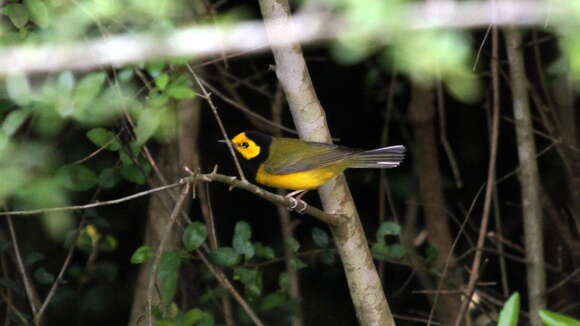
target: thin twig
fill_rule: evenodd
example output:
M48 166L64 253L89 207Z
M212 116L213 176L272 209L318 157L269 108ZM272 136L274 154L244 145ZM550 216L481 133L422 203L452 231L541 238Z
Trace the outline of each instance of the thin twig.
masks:
M246 181L246 179L232 144L217 110L217 108L213 102L211 98L211 94L207 91L203 83L188 63L187 67L202 91L204 96L208 103L217 122L221 132L223 136L226 141L228 148L233 159L239 175L242 181Z
M220 97L224 101L229 104L237 108L243 112L254 118L267 124L271 126L285 131L296 135L297 131L293 129L286 127L279 123L274 122L254 112L246 106L238 102L231 99L210 84L206 80L202 80L202 82L206 87L210 89L210 91Z
M33 315L36 315L38 302L37 301L36 292L33 286L28 274L25 266L23 262L19 247L18 240L15 232L11 215L7 215L6 219L8 226L11 238L18 269L23 281L26 293L27 298Z
M231 293L234 298L240 305L252 320L256 326L265 326L263 322L259 318L254 311L239 293L236 289L222 272L218 270L209 262L207 258L201 250L195 250L201 259L208 268L213 275L217 278L222 286Z
M66 258L60 270L49 291L40 308L36 314L34 318L35 320L35 324L39 324L42 319L44 313L56 291L71 261L73 254L75 250L77 241L80 235L85 223L85 219L83 214L81 221L77 230L74 236Z
M450 259L456 246L459 241L461 234L462 234L474 208L476 203L484 188L483 184L476 194L467 213L455 239L451 246L451 248L445 261L444 267L442 272L441 277L438 283L437 290L441 290L444 282L445 276L447 272L449 265ZM428 320L427 324L428 326L432 324L432 319L436 308L439 295L438 293L435 293L433 303L430 311Z
M462 189L462 183L461 174L452 148L448 140L447 135L446 119L444 98L442 82L443 81L439 80L435 83L437 84L436 90L437 88L437 105L439 116L439 130L440 140L443 146L451 167L452 172L454 177L457 188Z
M151 189L128 196L116 199L101 202L97 202L89 204L71 206L48 208L30 210L16 211L0 212L0 216L17 215L33 215L52 212L73 211L78 210L82 210L96 207L113 205L125 202L141 197L145 196L161 191L174 188L183 185L178 182L171 184Z
M491 32L491 37L492 53L490 61L491 71L493 98L492 102L494 114L500 111L499 66L499 37L497 27L493 25ZM509 297L509 288L507 272L507 266L505 258L503 256L504 250L503 243L500 242L497 244L498 250L501 254L499 258L501 279L502 279L502 287L504 298ZM498 235L503 235L502 228L502 223L498 198L499 196L497 187L494 182L493 198L494 214L494 219ZM500 127L493 125L496 122L492 119L492 126L490 126L491 133L491 137L493 137L493 128L498 128Z
M159 265L160 260L164 250L169 235L174 225L177 215L181 212L181 208L189 191L190 187L190 183L185 183L180 195L168 220L169 221L164 231L160 242L157 248L155 256L152 265L147 288L147 312L148 325L150 326L153 324L152 311L152 303L153 289L155 282ZM179 185L183 185L183 181L182 183Z

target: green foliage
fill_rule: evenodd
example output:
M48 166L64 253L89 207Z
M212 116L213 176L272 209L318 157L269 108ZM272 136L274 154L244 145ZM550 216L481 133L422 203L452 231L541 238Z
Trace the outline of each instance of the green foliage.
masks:
M386 236L398 236L401 231L401 227L398 223L392 222L385 222L381 224L376 233L376 240L377 242L372 245L372 253L374 258L377 259L382 260L399 259L405 256L405 250L400 244L396 244L388 245L385 239Z
M518 323L520 308L520 295L516 292L508 299L501 310L498 322L498 326L516 326Z
M208 233L205 224L198 222L193 222L187 226L183 234L182 238L183 244L186 250L191 251L198 249L205 241L207 239Z
M244 285L245 293L251 300L258 298L262 294L263 286L262 276L262 272L257 269L253 269L240 267L234 270L234 280L239 280Z
M9 17L10 21L19 29L23 28L27 24L29 20L29 14L28 10L24 5L17 3L12 3L0 8L0 14L3 14Z
M541 310L539 313L540 317L545 325L550 326L580 326L580 321L567 316L546 310Z
M96 146L105 148L112 151L118 151L122 146L120 141L116 135L112 132L106 129L102 128L95 128L87 131L87 136Z
M157 279L159 283L159 290L162 304L166 306L172 302L176 294L180 267L182 262L182 255L178 252L169 251L162 254L159 264L159 268L157 274Z
M257 257L267 259L271 259L275 258L275 254L274 250L270 247L266 246L259 242L254 242L253 244L255 249L256 255Z
M210 261L215 264L219 266L226 267L231 267L236 265L240 263L242 257L237 251L230 247L220 247L210 252L209 257Z
M61 185L66 188L70 190L77 191L83 191L88 190L92 188L98 183L98 179L96 174L91 170L87 167L82 165L65 165L60 168L57 172L59 179Z
M34 23L43 28L45 28L50 24L49 16L49 12L48 8L45 3L41 0L24 0L24 3L28 9L30 14L30 18Z
M129 261L133 264L140 264L147 261L151 259L154 255L152 248L149 246L141 246L134 252Z
M244 255L246 259L251 259L255 254L255 250L254 246L250 240L252 235L251 227L246 221L240 221L236 223L232 244L234 249L240 254Z
M312 238L315 244L320 247L325 248L329 246L330 242L330 238L326 231L316 227L312 229Z

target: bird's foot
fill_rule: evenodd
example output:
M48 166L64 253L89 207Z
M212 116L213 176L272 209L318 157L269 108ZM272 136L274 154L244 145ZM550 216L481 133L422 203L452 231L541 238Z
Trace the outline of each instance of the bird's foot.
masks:
M301 199L308 191L309 190L296 190L284 196L292 201L292 206L288 206L288 210L292 211L293 210L300 214L304 214L305 210L307 209L308 205L306 202ZM297 206L302 206L300 209L296 209L299 207ZM295 197L293 196L298 195Z

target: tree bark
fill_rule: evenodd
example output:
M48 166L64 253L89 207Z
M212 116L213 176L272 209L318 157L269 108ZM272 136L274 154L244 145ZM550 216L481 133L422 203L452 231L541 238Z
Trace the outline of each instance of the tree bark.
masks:
M381 282L377 273L364 231L349 189L342 175L330 181L319 189L319 194L325 211L335 214L342 214L349 217L347 222L331 227L339 254L342 260L355 310L360 324L382 326L395 325L389 306L385 297ZM331 142L331 138L324 111L315 93L305 62L300 45L294 44L288 46L278 46L272 48L276 64L276 74L281 83L288 101L293 119L301 138L312 141ZM274 37L281 27L286 33L292 33L288 26L283 26L290 16L289 6L287 0L260 0L260 5L269 36Z
M183 167L186 165L193 168L197 167L197 160L194 155L198 130L200 110L199 99L187 100L180 103L178 133L174 141L163 146L159 153L157 162L162 174L169 180L177 180L183 176ZM150 200L148 218L145 228L145 237L144 244L152 247L154 253L159 244L171 213L171 209L175 206L175 202L179 196L180 188L176 188L154 194ZM144 321L144 310L147 300L147 286L151 269L151 263L147 262L140 266L134 293L129 325L142 325ZM166 250L170 251L178 248L181 234L175 226L167 241ZM154 306L159 303L158 291L153 291L152 305ZM151 187L156 187L162 185L156 176L152 176ZM188 203L184 202L182 211L187 211Z
M542 212L540 196L540 183L537 162L537 154L533 131L532 120L527 87L527 78L525 70L523 53L521 48L522 40L521 32L512 28L506 28L505 37L509 63L515 123L520 169L519 176L521 185L524 233L527 265L527 274L528 296L530 311L530 318L532 326L542 326L538 312L546 306L545 294L546 282L542 225Z
M411 90L410 117L413 127L415 143L414 152L415 172L419 180L419 188L425 221L428 232L427 238L430 244L436 248L438 253L437 258L434 264L439 270L443 270L448 263L449 277L453 282L446 282L450 284L462 284L460 276L456 274L456 266L455 257L451 252L453 239L451 235L442 185L438 156L438 149L435 139L437 139L434 126L434 90L429 86L425 86L414 83ZM440 294L440 300L436 307L438 317L444 325L452 325L461 306L461 297L457 294ZM449 289L449 285L444 288Z

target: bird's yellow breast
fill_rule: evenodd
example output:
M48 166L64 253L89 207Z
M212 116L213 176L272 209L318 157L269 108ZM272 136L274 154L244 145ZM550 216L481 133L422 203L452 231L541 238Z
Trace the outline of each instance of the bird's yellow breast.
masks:
M316 189L343 171L346 168L342 166L330 166L287 174L271 174L265 171L264 167L262 164L258 170L256 176L256 181L261 184L273 187L295 190L307 190Z

